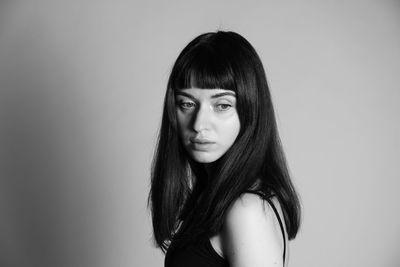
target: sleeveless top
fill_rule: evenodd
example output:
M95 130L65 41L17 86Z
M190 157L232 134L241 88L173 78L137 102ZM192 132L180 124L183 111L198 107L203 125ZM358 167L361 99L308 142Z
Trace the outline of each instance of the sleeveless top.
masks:
M169 247L165 256L164 267L188 267L186 266L195 267L229 267L228 261L217 253L212 246L209 237L205 237L191 244L184 247L174 246L176 245L174 241L172 241ZM267 201L272 208L278 220L281 230L283 238L284 245L283 258L283 266L285 265L286 243L285 233L283 224L279 214L275 206L272 201L268 198L261 192L251 190L247 190L246 192L253 193L257 194Z

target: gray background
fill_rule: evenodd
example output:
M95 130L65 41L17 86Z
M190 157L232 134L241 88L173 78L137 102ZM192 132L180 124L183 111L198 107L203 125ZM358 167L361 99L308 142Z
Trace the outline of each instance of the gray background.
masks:
M400 193L400 125L398 117L400 113L400 1L253 1L96 1L71 0L67 1L1 1L0 6L0 167L0 266L163 266L163 254L151 244L151 220L145 204L149 188L149 169L160 120L164 93L169 71L180 50L194 37L201 33L218 29L238 31L253 44L264 62L275 105L280 132L294 181L302 197L303 209L303 224L297 239L290 243L290 266L364 266L400 266L400 216L399 211Z

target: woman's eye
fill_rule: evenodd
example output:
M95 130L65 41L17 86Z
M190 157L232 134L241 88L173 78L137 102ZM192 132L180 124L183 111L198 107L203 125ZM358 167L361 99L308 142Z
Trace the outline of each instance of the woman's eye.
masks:
M185 102L181 101L180 103L179 101L179 107L183 109L191 109L195 107L195 103L191 102Z
M231 108L231 105L229 104L219 104L216 106L218 111L225 111Z

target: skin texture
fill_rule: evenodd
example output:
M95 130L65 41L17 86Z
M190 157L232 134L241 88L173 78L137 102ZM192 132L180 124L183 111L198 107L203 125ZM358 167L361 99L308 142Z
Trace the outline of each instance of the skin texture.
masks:
M220 247L223 256L227 259L232 267L262 267L283 266L283 237L275 213L267 202L261 199L258 195L246 193L244 194L232 204L228 211L222 231L219 235ZM278 201L274 200L274 205L278 208L281 218L282 214Z
M186 150L195 161L202 163L211 163L219 159L232 145L236 139L240 129L240 123L236 108L236 99L234 91L221 89L208 89L190 88L177 91L175 96L178 125L182 142Z

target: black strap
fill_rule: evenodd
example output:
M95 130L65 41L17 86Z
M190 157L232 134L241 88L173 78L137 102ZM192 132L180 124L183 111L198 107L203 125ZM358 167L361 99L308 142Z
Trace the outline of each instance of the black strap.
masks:
M283 237L284 246L283 257L283 265L285 265L286 246L286 240L284 228L282 221L276 208L271 199L266 197L264 193L257 191L251 190L247 190L244 192L254 193L260 196L268 202L272 208L278 220L281 230Z

